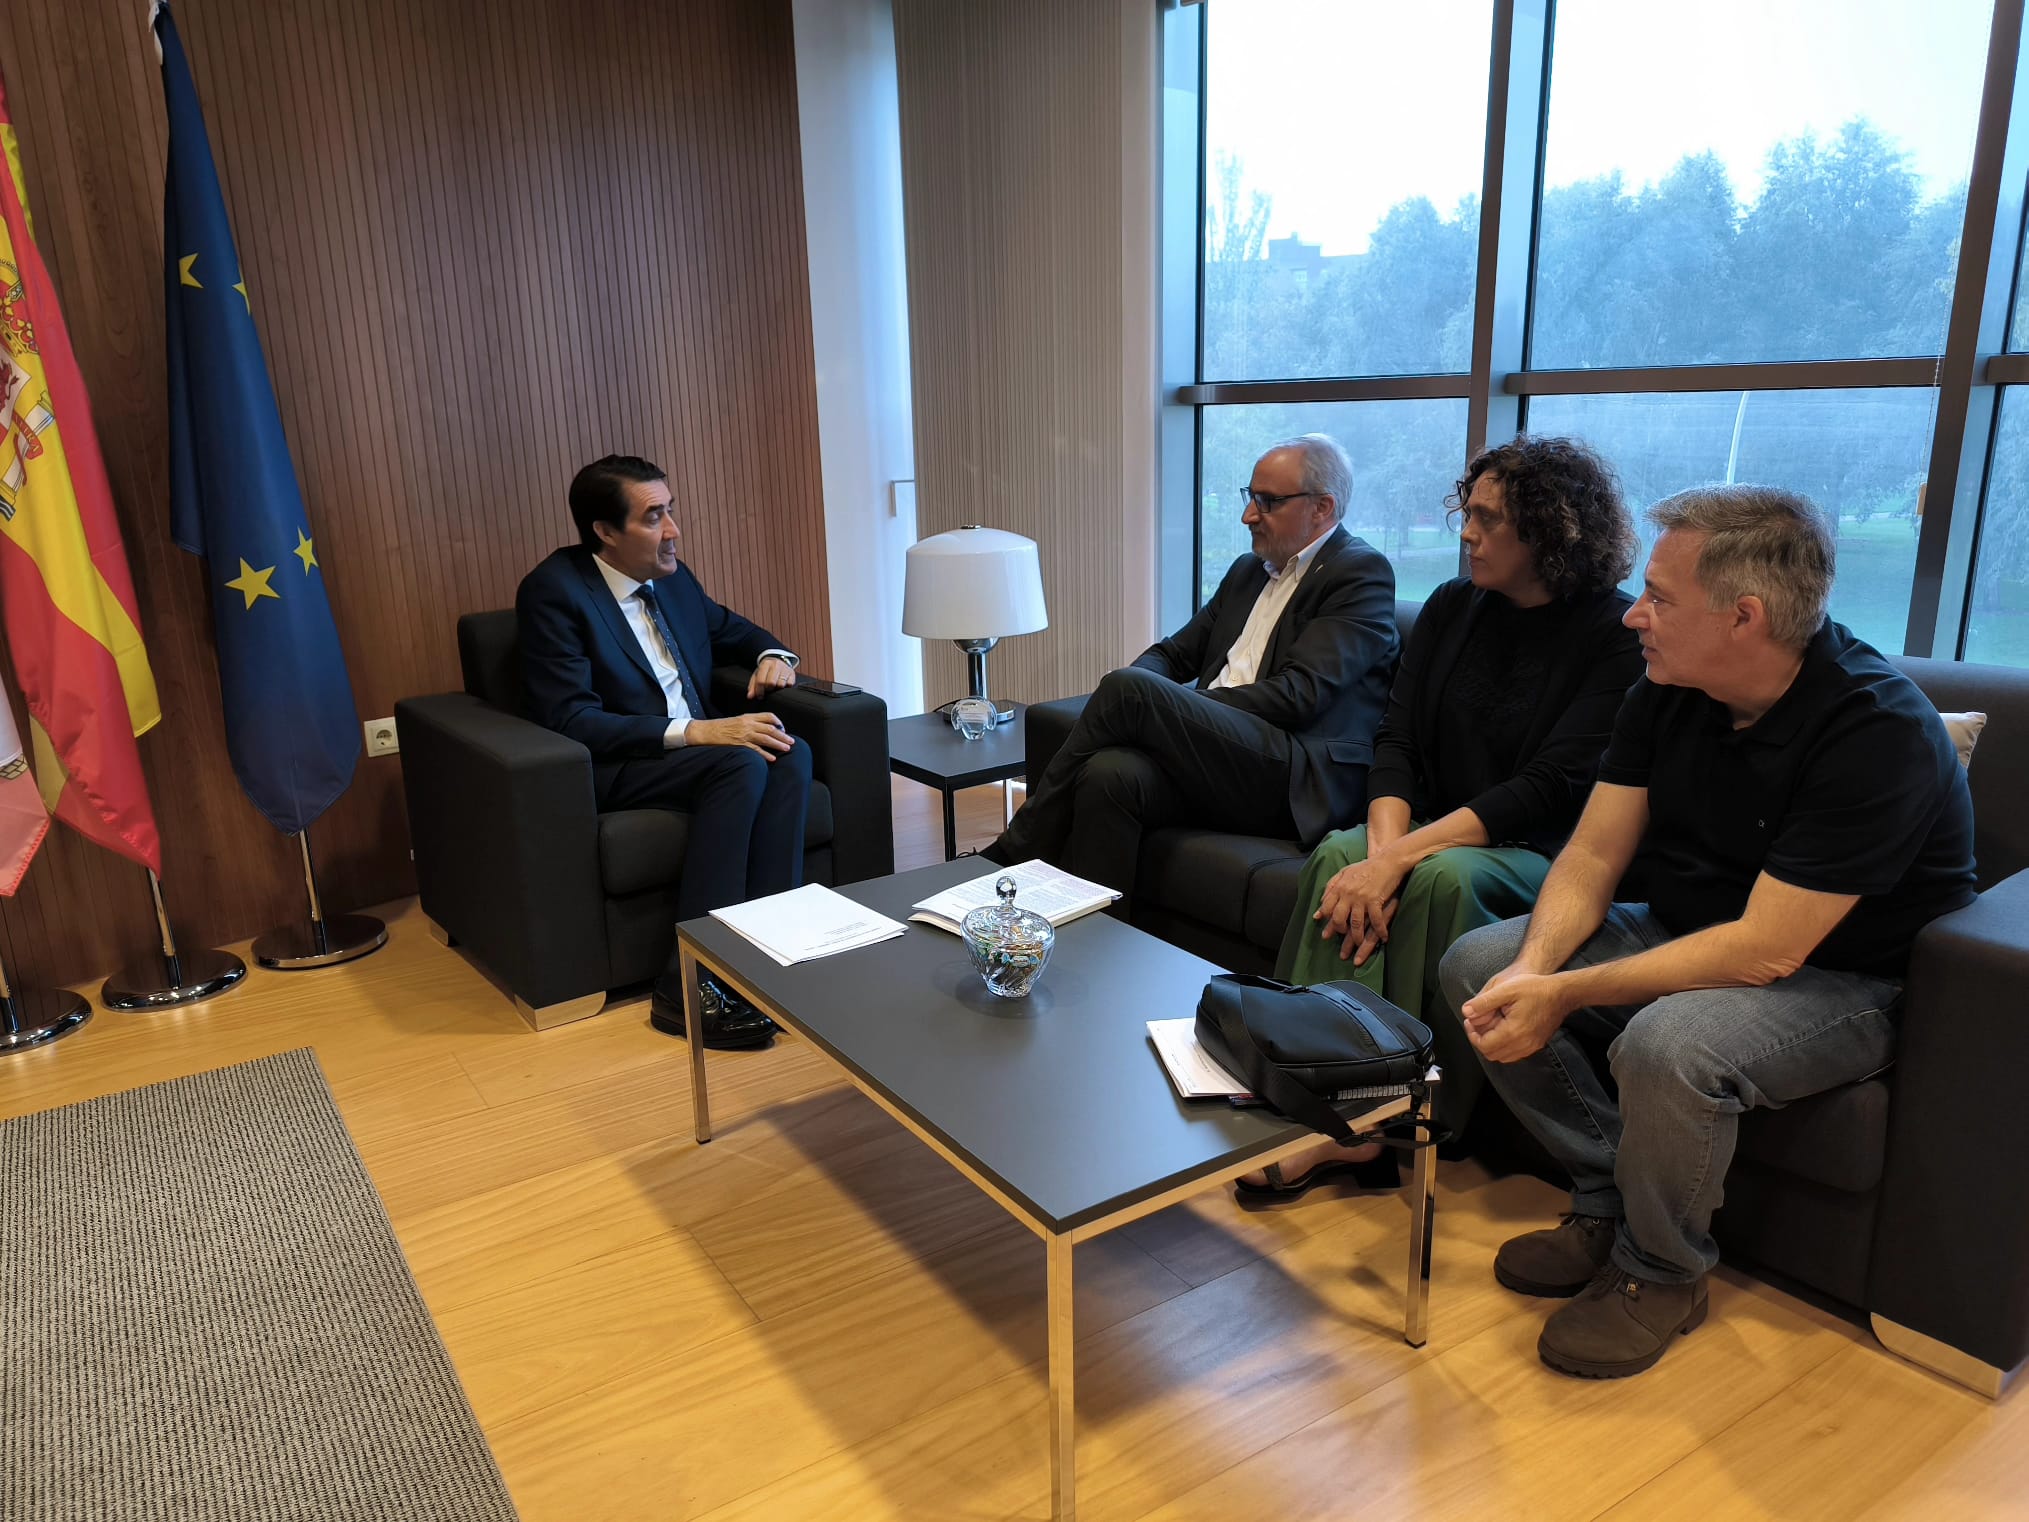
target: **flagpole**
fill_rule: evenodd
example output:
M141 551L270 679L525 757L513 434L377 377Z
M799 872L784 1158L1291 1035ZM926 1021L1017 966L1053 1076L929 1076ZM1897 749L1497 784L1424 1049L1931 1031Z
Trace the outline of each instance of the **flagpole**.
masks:
M67 989L12 989L4 965L0 962L0 1053L23 1051L55 1041L81 1027L91 1016L91 1007L83 997Z
M237 955L206 947L189 953L179 953L164 902L158 874L150 870L148 875L160 939L160 955L123 968L104 984L99 1001L108 1009L135 1011L170 1007L205 1000L234 986L246 976L246 964Z
M266 933L253 942L253 955L262 967L278 970L303 970L332 965L367 955L387 943L385 923L373 916L346 914L328 918L323 915L306 828L296 834L301 850L310 917L307 924L286 925Z

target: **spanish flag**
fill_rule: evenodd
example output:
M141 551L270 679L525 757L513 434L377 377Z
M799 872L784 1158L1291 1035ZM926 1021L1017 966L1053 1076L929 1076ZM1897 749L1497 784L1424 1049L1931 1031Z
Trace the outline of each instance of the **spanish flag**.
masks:
M157 693L138 625L138 608L84 386L61 317L52 281L33 243L15 135L0 83L0 322L0 576L0 619L29 714L35 773L52 814L92 840L156 871L160 866L159 839L134 738L160 721Z
M49 818L27 765L14 720L12 705L0 691L0 896L12 897L18 890L29 864L49 829Z

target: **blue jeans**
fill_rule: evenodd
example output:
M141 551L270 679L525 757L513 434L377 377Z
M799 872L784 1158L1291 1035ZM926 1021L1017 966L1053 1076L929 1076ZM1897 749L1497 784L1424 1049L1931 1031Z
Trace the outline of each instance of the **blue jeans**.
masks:
M1776 1107L1879 1071L1893 1058L1900 984L1893 980L1808 966L1767 986L1695 991L1665 996L1643 1006L1585 1007L1574 1012L1541 1051L1517 1063L1480 1062L1492 1086L1572 1177L1574 1213L1619 1221L1613 1259L1625 1271L1653 1282L1689 1283L1714 1268L1719 1255L1709 1229L1734 1152L1739 1115L1749 1108ZM1529 923L1526 916L1479 928L1457 941L1441 961L1440 984L1450 1016L1517 956ZM1629 956L1672 938L1643 905L1615 904L1601 927L1565 965L1589 966Z

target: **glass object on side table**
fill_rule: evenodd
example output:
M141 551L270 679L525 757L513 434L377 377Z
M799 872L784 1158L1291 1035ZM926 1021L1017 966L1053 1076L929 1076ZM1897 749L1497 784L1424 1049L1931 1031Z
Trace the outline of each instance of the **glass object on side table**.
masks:
M989 699L968 697L956 701L951 708L951 723L963 738L969 741L981 739L996 726L997 714L994 704Z

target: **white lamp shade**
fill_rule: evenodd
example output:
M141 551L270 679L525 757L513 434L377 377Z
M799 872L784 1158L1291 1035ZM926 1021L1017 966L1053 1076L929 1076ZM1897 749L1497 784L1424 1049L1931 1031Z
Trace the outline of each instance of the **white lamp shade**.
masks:
M920 638L962 640L986 639L1036 632L1048 626L1038 548L1033 540L1009 532L969 525L929 537L911 546L906 554L903 633Z

